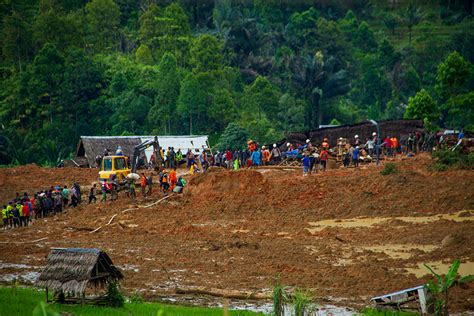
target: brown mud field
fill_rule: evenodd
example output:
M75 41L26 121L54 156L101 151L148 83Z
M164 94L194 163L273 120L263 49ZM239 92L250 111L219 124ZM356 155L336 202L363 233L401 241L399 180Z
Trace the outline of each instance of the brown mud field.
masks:
M474 274L474 172L465 170L430 172L427 165L432 162L426 154L397 162L398 173L385 176L380 175L381 168L373 165L357 169L338 169L303 177L301 170L268 168L236 171L215 170L189 178L184 194L174 196L148 207L163 196L155 184L153 196L133 202L120 195L119 201L78 206L53 217L37 220L30 227L0 231L0 278L13 275L26 282L31 280L31 272L39 271L51 247L94 247L104 249L124 274L123 288L128 294L138 290L148 297L165 297L196 289L212 292L237 291L268 294L276 277L285 285L311 290L319 302L358 307L368 305L370 297L422 284L429 280L428 270L423 267L424 262L445 273L450 261L461 258L461 274ZM6 201L18 192L36 190L55 184L71 184L74 180L85 186L97 179L97 169L45 169L34 166L0 169L1 198ZM451 292L453 311L474 310L474 283L456 288Z

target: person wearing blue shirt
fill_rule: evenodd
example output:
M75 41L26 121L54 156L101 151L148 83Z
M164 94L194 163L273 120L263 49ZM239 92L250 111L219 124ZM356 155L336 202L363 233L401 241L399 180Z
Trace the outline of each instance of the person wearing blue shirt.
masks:
M359 148L360 147L356 146L353 151L352 154L352 161L355 168L357 168L359 164Z
M261 164L261 154L259 150L258 149L254 151L251 156L252 164L252 166L260 166Z
M310 166L310 158L306 152L305 155L302 160L303 162L303 176L307 176L309 172Z

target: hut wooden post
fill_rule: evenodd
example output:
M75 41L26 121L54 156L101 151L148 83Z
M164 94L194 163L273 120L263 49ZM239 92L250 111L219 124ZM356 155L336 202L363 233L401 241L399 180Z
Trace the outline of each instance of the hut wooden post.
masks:
M49 301L48 288L47 286L45 289L46 299L46 303L50 302Z
M85 289L82 293L81 304L82 305L86 304L85 303Z

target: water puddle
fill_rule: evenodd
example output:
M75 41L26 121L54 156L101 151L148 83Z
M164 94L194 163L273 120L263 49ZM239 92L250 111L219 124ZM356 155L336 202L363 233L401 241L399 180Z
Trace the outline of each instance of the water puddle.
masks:
M367 246L363 246L359 248L365 250L366 250L378 253L383 253L391 258L396 259L408 259L416 255L417 251L427 252L431 252L437 248L437 246L433 245L404 244L386 244L388 245Z
M40 274L41 273L35 272L27 272L25 273L12 273L0 275L0 282L11 282L17 280L21 282L22 283L31 283L31 284L35 283L38 278Z
M470 221L474 221L474 212L472 211L460 211L452 214L441 214L429 216L407 217L409 216L393 217L358 218L347 219L325 220L314 222L309 222L308 224L313 227L305 228L311 233L319 232L326 228L356 228L371 227L380 224L384 224L384 222L397 221L408 223L430 223L441 220L449 220L457 222ZM466 217L466 212L470 215ZM387 225L391 225L388 222Z
M37 268L39 267L33 266L31 266L23 264L8 263L0 262L0 269L5 269L9 268L16 269L30 269Z
M441 261L435 261L433 262L428 262L427 265L431 267L436 273L441 274L446 274L448 271L451 263L445 263ZM419 263L416 267L410 268L405 268L406 272L414 274L416 277L420 278L428 274L431 274L429 270L425 267L423 263ZM458 273L462 276L470 275L474 275L474 262L470 261L465 262L461 262L460 269L459 267Z
M130 264L123 264L125 265L117 266L118 267L122 270L127 271L139 272L139 270L138 266Z
M251 230L243 229L235 229L237 230L233 230L232 233L249 233L250 231Z

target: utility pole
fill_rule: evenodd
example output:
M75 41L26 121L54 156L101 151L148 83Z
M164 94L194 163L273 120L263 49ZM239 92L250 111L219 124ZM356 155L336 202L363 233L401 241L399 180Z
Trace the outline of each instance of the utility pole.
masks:
M374 120L370 119L369 122L377 127L377 136L376 153L376 164L377 166L380 165L380 128L378 123Z

